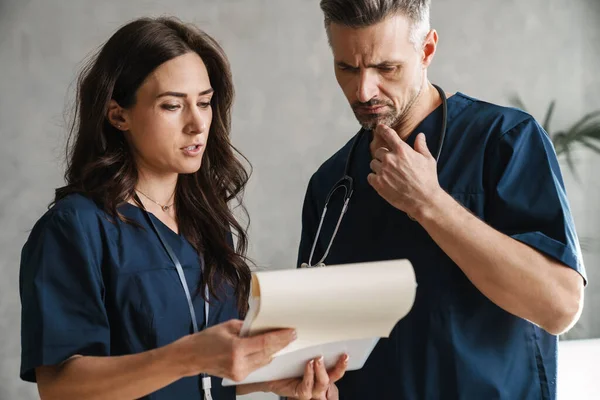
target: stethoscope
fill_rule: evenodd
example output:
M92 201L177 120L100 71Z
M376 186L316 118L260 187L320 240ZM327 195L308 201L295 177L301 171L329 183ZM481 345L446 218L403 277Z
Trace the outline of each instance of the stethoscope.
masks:
M301 265L302 268L317 267L325 266L324 262L328 255L339 228L342 220L346 212L354 190L354 183L353 179L350 175L350 170L357 145L362 135L367 130L361 129L354 138L350 151L347 157L343 175L332 188L327 195L325 203L315 238L313 242L308 262ZM344 203L333 233L325 252L321 259L313 266L312 260L327 211L330 199L338 189L344 189ZM442 123L437 152L435 158L437 162L441 153L445 138L447 122L447 99L443 90L438 85L432 84L437 90L442 100Z

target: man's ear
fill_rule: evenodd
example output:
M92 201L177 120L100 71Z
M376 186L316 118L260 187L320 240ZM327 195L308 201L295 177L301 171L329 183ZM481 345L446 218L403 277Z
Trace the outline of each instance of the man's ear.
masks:
M112 125L119 130L124 131L129 130L129 126L128 115L127 110L123 109L114 99L111 99L109 103L107 114L107 118L111 125Z
M423 68L428 68L432 61L434 57L437 48L438 36L436 31L432 29L427 35L424 40L422 49L423 53L423 58L422 62L423 64Z

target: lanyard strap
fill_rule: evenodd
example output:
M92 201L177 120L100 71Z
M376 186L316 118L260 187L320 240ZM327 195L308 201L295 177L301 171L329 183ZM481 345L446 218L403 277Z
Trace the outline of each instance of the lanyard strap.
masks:
M163 246L168 254L176 269L186 297L192 322L193 332L196 333L199 331L194 308L184 272L180 262L169 245L163 237L153 220L151 219L146 210L144 210L154 230ZM209 309L208 301L205 301L205 329L208 325ZM209 295L208 286L205 287L205 296L207 300Z
M165 249L169 257L173 263L176 269L187 300L187 301L192 323L193 331L195 333L199 332L195 311L183 269L179 260L167 242L163 237L150 215L145 208L141 207L151 225L159 240ZM212 400L211 391L211 379L207 374L203 373L201 382L204 393L204 400ZM204 305L205 315L205 323L204 328L207 329L209 322L209 291L207 283L205 286L205 301ZM138 202L142 204L136 193L135 197Z

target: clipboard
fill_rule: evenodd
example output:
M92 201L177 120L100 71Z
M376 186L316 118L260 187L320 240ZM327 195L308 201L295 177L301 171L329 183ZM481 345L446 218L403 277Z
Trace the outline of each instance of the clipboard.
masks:
M227 379L222 380L222 386L230 386L292 378L302 377L307 363L312 359L323 356L326 369L332 368L343 354L349 354L348 371L361 369L381 338L387 338L394 327L411 309L416 295L416 280L412 264L406 259L312 268L253 272L252 277L248 311L240 333L240 337L253 336L276 329L295 328L298 336L297 340L275 355L271 363L252 372L243 381L237 382Z
M347 371L358 370L362 368L378 342L380 338L369 338L367 339L361 339L331 343L302 349L294 352L275 357L271 363L256 370L247 376L243 381L235 382L228 379L223 379L222 386L231 386L299 377L303 376L306 365L310 360L323 355L325 368L329 370L335 366L339 359L344 354L348 354L349 358L348 362Z

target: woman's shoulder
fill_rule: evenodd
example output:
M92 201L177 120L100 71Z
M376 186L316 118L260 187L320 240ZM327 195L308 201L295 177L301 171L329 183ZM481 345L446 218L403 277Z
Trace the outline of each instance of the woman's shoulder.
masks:
M55 202L49 210L51 212L72 212L93 213L97 213L102 211L100 205L95 202L92 198L82 194L77 193L73 193L66 196Z
M71 194L55 202L36 222L31 232L31 236L35 236L48 231L60 231L71 235L79 233L97 233L100 226L103 222L109 220L108 216L94 200L81 194Z
M70 265L96 265L97 263L86 263L81 260L100 260L102 252L105 247L105 232L108 216L93 200L85 196L77 194L71 194L59 200L54 204L36 221L27 238L21 250L21 270L23 274L33 273L47 263L66 263Z

